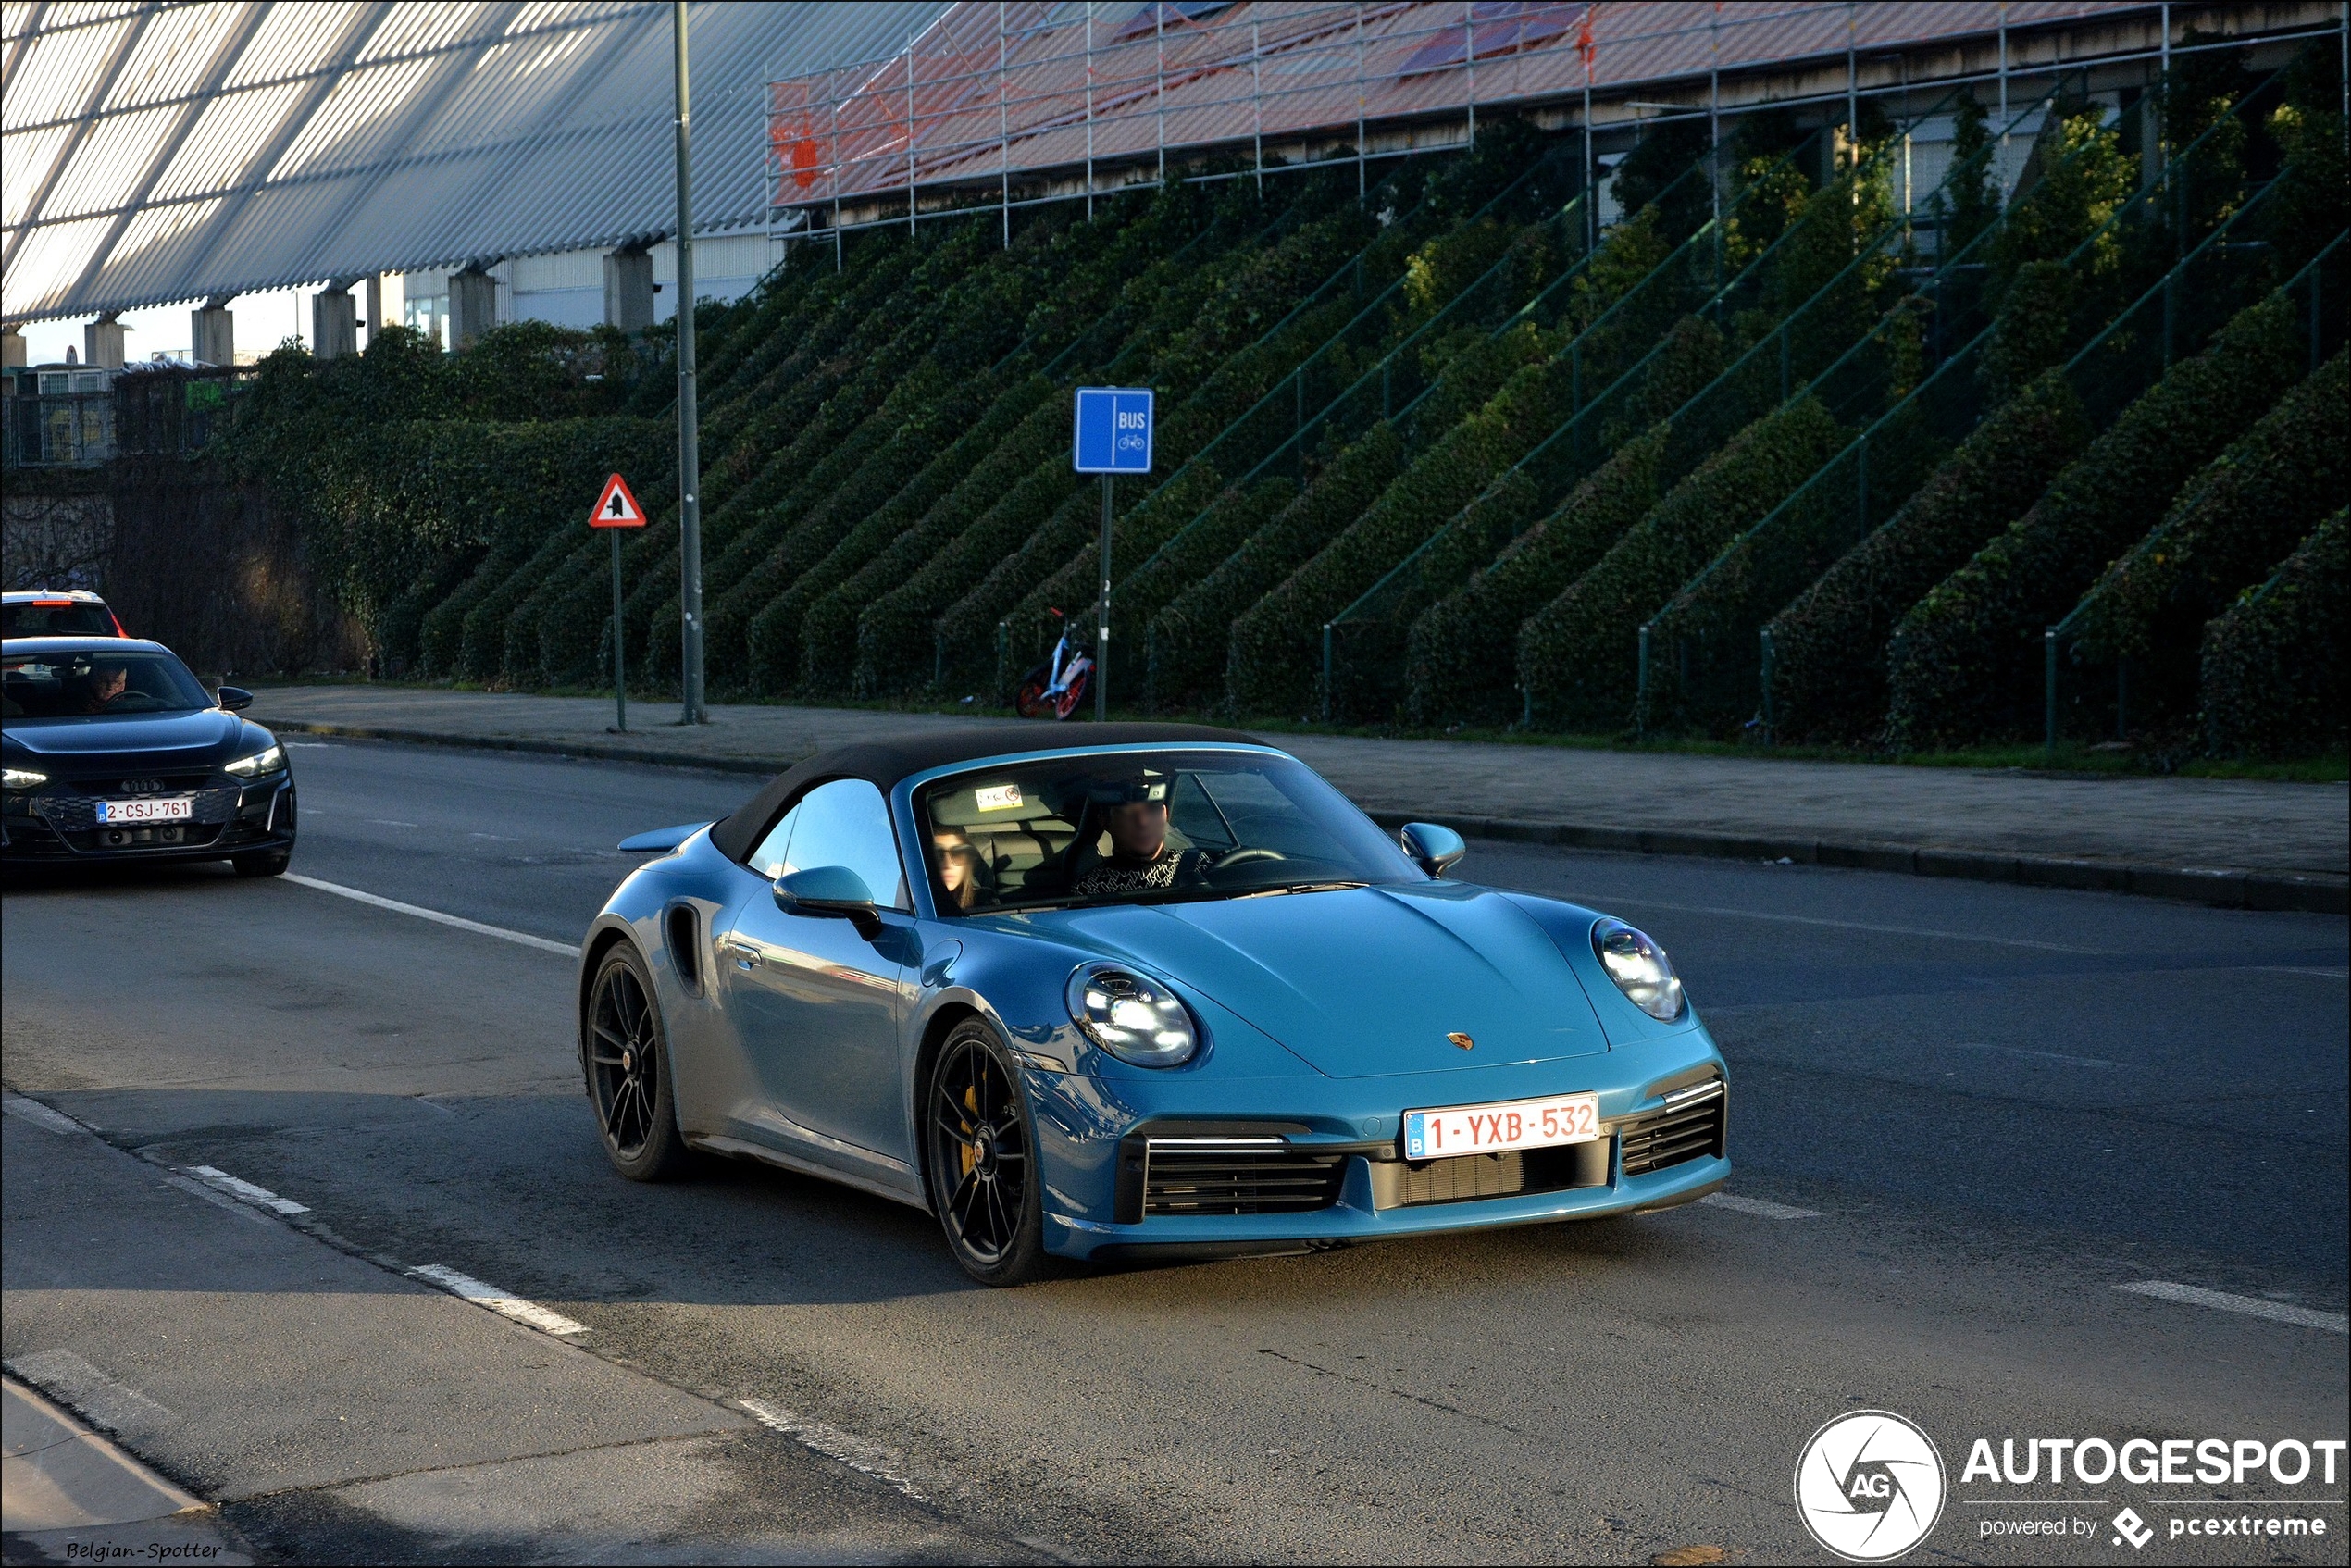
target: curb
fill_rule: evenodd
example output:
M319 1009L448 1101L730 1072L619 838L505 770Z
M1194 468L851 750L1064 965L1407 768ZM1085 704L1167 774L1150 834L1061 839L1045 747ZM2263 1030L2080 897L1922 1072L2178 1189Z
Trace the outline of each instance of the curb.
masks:
M1470 838L1637 853L1792 863L1938 877L2121 893L2250 910L2341 915L2351 913L2351 877L2012 854L1899 843L1762 837L1438 815L1448 825ZM398 728L288 720L265 722L275 730L344 738L616 761L765 776L783 771L796 759L681 757L673 753L616 744L462 736ZM1366 811L1375 822L1392 829L1424 815L1382 809Z
M1466 837L1630 852L1795 863L1929 877L2122 893L2252 910L2343 915L2351 912L2351 877L1999 853L1896 843L1745 837L1721 834L1451 816L1446 822ZM1415 817L1397 811L1375 810L1366 813L1383 827L1397 828Z

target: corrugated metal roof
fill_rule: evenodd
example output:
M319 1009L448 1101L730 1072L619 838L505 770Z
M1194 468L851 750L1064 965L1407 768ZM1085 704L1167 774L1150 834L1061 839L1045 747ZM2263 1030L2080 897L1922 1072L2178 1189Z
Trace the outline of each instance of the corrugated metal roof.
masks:
M0 311L11 322L78 315L519 255L607 245L671 230L675 221L671 6L644 0L340 0L333 4L218 0L200 5L10 3L0 40L0 219L6 220ZM703 4L690 6L697 231L765 221L769 212L765 119L767 81L889 55L939 18L943 0L857 4Z
M1586 5L1583 0L1247 0L1232 3L1070 4L1064 0L961 0L893 57L802 72L772 83L769 133L777 206L810 205L877 192L1149 155L1157 149L1228 144L1507 104L1573 98L1586 87L1617 95L1636 87L1814 59L1861 56L2157 8L2139 0L1879 0L1870 4L1683 0Z

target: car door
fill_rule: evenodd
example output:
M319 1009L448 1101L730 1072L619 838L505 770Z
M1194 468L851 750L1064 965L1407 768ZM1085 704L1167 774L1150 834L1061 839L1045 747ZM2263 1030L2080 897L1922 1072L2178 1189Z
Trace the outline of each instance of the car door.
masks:
M753 852L749 865L761 880L730 914L719 943L728 1000L759 1101L743 1114L763 1138L782 1139L870 1178L877 1164L902 1179L913 1169L905 1123L900 1033L914 938L908 894L886 803L876 786L859 778L824 783L807 793ZM881 912L882 929L869 938L846 917L788 914L775 902L772 881L789 872L829 865L848 866L865 880Z

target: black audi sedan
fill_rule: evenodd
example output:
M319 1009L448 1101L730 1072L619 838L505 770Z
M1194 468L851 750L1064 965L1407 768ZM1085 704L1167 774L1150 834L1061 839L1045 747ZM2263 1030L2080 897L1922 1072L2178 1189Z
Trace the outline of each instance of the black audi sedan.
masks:
M287 756L269 731L238 715L252 700L250 692L224 685L215 698L169 649L143 640L75 636L0 641L0 755L5 761L5 793L0 795L0 858L13 865L227 859L241 877L275 877L287 869L295 840L295 792Z

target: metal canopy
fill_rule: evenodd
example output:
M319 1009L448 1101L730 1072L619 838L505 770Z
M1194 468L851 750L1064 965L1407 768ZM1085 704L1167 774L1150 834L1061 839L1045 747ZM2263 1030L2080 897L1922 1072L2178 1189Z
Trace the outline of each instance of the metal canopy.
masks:
M670 6L641 0L339 0L336 4L226 0L199 4L11 3L0 41L0 219L6 220L0 311L9 322L72 316L666 236L675 224ZM765 170L767 81L889 54L938 19L940 0L888 0L875 5L701 3L691 6L698 232L766 221L770 193Z

